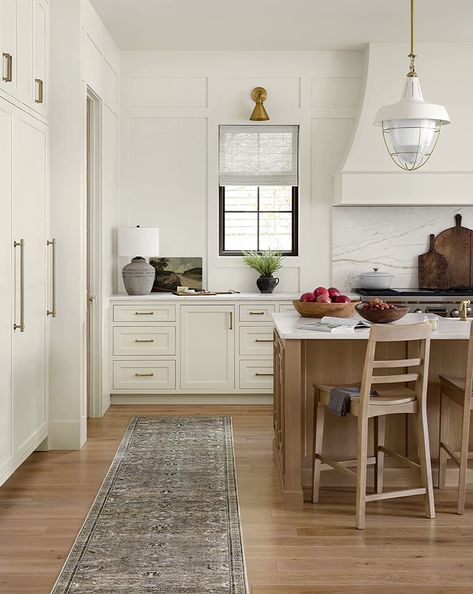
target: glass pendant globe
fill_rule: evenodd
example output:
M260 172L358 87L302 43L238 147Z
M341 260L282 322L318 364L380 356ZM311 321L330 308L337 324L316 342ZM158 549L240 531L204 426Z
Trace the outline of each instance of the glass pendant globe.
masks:
M428 119L400 119L383 121L383 134L387 148L391 157L400 168L407 170L415 170L425 164L430 157L434 149L438 139L442 123L438 120Z

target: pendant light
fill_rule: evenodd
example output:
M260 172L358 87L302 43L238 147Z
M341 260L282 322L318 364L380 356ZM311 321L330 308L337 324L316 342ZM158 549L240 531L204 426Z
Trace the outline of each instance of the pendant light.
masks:
M414 38L414 0L410 0L411 15L410 28L410 64L401 99L398 103L381 107L377 114L374 125L381 126L386 147L393 161L401 168L407 171L413 171L420 168L428 161L435 147L440 134L441 126L450 123L448 113L443 106L424 101L419 81L415 69Z

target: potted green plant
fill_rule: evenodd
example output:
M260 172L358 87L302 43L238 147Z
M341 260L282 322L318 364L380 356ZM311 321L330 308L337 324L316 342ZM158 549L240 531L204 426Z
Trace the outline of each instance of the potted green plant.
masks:
M273 273L280 269L282 267L284 258L281 252L269 250L259 252L255 251L248 251L243 253L243 261L250 267L256 270L260 275L256 282L257 286L261 293L272 293L274 289L279 283L279 278L273 277Z

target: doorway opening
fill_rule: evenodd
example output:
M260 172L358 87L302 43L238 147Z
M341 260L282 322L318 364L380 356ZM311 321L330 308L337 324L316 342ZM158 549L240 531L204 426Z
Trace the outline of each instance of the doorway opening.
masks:
M87 308L85 336L86 351L85 356L85 381L87 400L87 417L102 416L101 379L101 335L100 331L102 320L101 277L101 130L101 99L89 88L87 94L86 145L87 149L86 166L86 191L87 195L86 204L86 274Z

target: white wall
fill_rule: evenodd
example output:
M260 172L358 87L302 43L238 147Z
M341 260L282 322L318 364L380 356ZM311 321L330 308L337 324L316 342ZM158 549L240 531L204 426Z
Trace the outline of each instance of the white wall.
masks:
M86 422L87 416L85 362L86 318L87 305L86 278L86 103L87 83L91 85L104 100L102 135L104 139L102 202L104 219L102 264L105 282L101 290L101 298L112 292L113 264L111 231L115 225L116 199L116 137L117 81L113 81L112 71L118 74L118 53L105 30L85 0L59 0L51 3L51 80L50 103L51 185L51 233L57 240L58 257L57 264L58 293L57 298L57 316L51 326L49 449L77 449L85 443L87 432ZM95 59L92 45L99 49L100 60ZM108 336L104 320L103 336Z
M253 106L249 93L255 86L262 85L269 91L265 105L271 119L270 124L299 124L300 130L300 257L287 258L278 291L300 291L330 281L331 208L333 197L333 174L338 168L348 143L358 111L364 76L364 53L327 51L251 52L201 52L153 51L153 52L121 52L120 202L119 225L156 225L160 227L161 242L160 251L163 256L202 256L204 260L204 285L212 289L255 290L255 273L242 265L240 258L218 257L218 125L247 123Z
M443 104L447 109L452 123L442 129L437 147L427 165L416 172L406 174L393 163L385 149L380 128L372 125L377 111L383 105L397 102L400 98L408 66L406 44L374 43L369 45L369 56L364 101L355 137L347 158L337 179L337 202L346 205L422 204L426 205L471 204L473 200L473 152L470 147L473 134L473 120L470 115L473 102L473 78L467 74L473 72L473 43L436 43L421 44L415 49L418 54L416 68L426 101Z

